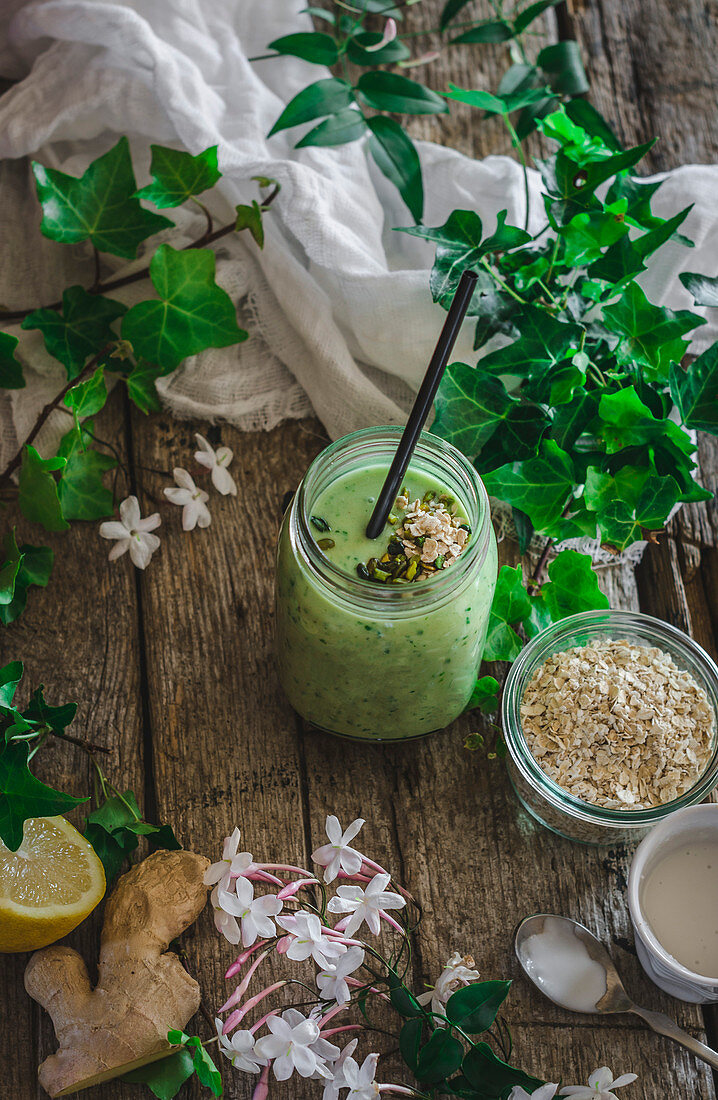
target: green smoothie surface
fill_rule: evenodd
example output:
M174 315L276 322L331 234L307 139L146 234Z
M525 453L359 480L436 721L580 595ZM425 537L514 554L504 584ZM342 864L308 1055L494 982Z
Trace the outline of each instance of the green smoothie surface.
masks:
M469 542L471 534L464 504L432 475L419 468L410 467L404 479L402 492L395 503L383 532L376 540L366 538L366 528L379 492L388 472L388 465L376 464L349 471L332 482L319 496L311 508L310 529L322 552L338 567L348 574L378 583L395 583L422 580L451 565Z

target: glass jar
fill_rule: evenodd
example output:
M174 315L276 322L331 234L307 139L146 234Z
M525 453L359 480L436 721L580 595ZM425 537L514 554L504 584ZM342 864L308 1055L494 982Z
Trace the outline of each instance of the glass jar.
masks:
M334 480L373 465L389 467L403 430L393 426L359 430L332 443L312 462L285 516L278 545L276 597L276 652L279 678L291 703L303 718L321 729L353 739L385 742L418 737L450 724L468 705L483 651L497 571L497 552L486 491L476 471L462 454L448 443L426 432L421 435L409 468L430 475L461 503L473 534L465 550L452 565L416 583L381 585L338 569L320 550L308 525L315 502Z
M718 783L718 731L715 724L718 711L718 667L702 647L682 631L659 619L639 612L612 610L598 610L575 614L543 630L527 644L509 671L502 696L502 724L508 752L507 765L512 785L521 803L535 819L552 831L566 838L589 844L612 844L639 841L649 828L678 809L701 802ZM599 639L627 639L634 644L658 648L671 656L678 667L689 672L706 692L713 714L713 752L708 765L694 786L678 798L659 806L646 809L616 809L593 805L571 795L547 776L531 753L522 730L520 704L534 672L552 655L570 648L583 646Z

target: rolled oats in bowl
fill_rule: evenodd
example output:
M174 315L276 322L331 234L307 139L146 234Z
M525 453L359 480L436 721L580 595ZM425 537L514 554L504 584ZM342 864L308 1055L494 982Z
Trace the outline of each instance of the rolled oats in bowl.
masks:
M546 629L529 642L509 672L501 705L510 779L521 802L537 820L559 834L590 843L609 843L638 839L646 829L676 809L702 801L718 782L718 669L709 655L683 632L651 616L622 611L594 611L574 615Z

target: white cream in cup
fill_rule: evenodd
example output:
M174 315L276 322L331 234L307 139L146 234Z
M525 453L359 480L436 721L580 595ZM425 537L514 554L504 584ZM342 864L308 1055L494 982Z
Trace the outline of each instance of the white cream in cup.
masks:
M677 811L654 827L637 847L631 866L628 887L628 901L639 961L652 981L665 991L685 1001L700 1003L718 1003L718 803L705 803Z

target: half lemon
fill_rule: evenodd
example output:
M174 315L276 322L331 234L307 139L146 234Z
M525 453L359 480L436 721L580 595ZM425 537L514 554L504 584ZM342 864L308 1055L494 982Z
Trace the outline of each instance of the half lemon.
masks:
M11 852L0 839L0 953L32 951L54 942L66 935L88 916L105 894L106 884L103 866L92 847L66 818L60 816L25 820L22 844L16 852Z

